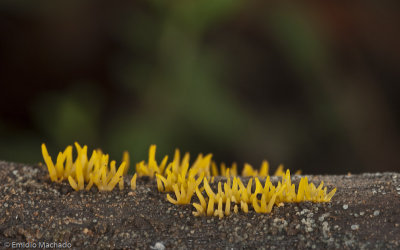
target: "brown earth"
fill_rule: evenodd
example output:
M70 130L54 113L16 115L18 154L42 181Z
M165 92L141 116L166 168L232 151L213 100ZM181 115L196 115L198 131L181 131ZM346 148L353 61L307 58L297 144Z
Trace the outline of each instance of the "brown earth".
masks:
M191 213L195 210L191 205L177 206L166 201L166 194L158 192L154 181L144 178L138 178L137 191L131 191L127 184L122 192L117 188L111 192L100 192L96 190L75 192L67 183L51 183L44 167L4 162L0 162L0 239L1 247L29 246L38 248L43 247L43 243L67 243L74 248L110 248L117 249L128 248L149 249L155 246L160 250L164 246L168 249L235 249L274 248L285 249L300 248L333 249L340 248L391 249L400 248L400 173L381 173L344 176L309 176L309 180L317 184L323 179L329 191L336 186L338 190L330 203L292 203L274 208L271 214L258 214L251 210L246 214L240 212L220 220L216 217L194 217ZM292 177L295 183L299 181L299 177ZM271 178L276 182L278 178Z

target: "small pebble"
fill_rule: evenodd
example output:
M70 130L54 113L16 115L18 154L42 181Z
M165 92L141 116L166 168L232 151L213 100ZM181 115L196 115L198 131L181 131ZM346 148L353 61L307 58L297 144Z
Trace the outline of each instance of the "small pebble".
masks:
M346 204L344 204L343 207L343 209L346 209L344 210L348 209L348 205Z
M357 224L351 226L352 231L353 230L358 230L359 229L359 225L355 225Z
M374 216L378 216L380 212L379 210L375 210L373 214Z
M150 246L151 249L158 250L164 250L165 248L166 247L162 244L164 243L158 242L153 246Z

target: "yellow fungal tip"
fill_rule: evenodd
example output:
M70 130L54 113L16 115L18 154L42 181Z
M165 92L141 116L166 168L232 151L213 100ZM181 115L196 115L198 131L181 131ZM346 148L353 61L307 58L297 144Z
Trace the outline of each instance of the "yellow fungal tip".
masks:
M135 173L132 178L130 184L131 182L131 188L132 190L136 190L136 184L137 174Z

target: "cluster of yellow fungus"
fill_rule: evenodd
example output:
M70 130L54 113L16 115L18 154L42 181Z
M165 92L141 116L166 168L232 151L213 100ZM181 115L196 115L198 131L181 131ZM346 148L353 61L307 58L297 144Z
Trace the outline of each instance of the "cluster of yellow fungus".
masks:
M260 170L255 169L249 164L245 163L241 176L244 177L251 177L246 186L242 182L237 173L237 165L233 164L229 167L222 163L218 169L217 163L213 162L211 154L205 155L199 154L194 162L190 167L189 160L189 153L185 154L181 160L180 156L180 152L177 148L172 162L168 163L168 158L166 155L158 166L155 158L156 146L152 145L149 152L149 158L148 163L142 162L136 165L136 170L139 176L143 176L156 177L157 187L160 192L174 192L176 199L167 194L167 200L174 204L190 204L195 192L200 203L192 203L196 211L192 212L196 216L217 216L220 218L230 215L232 208L234 213L237 213L239 209L245 213L249 212L249 207L253 208L256 213L270 213L275 205L281 205L285 202L301 202L305 201L320 202L329 202L337 190L335 188L327 194L327 187L323 188L323 182L317 187L312 183L309 184L307 177L302 177L296 191L295 185L291 183L290 170L284 171L283 165L279 166L274 175L282 178L276 186L270 181L269 170L269 163L263 160ZM217 187L217 193L214 193L209 183L213 181L215 176L221 176L226 177L226 182L218 182ZM207 195L207 199L202 195L203 190ZM300 170L295 173L300 175ZM264 185L260 184L264 181ZM255 186L253 189L253 182Z
M46 148L45 144L42 144L42 154L48 170L51 181L56 182L60 182L64 180L68 180L72 188L77 191L80 190L90 190L94 183L100 191L111 191L118 183L121 190L124 188L124 183L123 176L126 175L129 167L129 155L126 151L123 155L123 160L118 169L116 167L116 162L114 161L109 162L109 155L104 153L100 150L93 150L91 157L89 158L87 154L88 149L86 145L82 147L77 143L74 144L77 151L77 156L75 160L73 160L73 147L69 146L62 152L58 153L56 164L54 164ZM131 182L131 188L136 189L136 173Z
M180 150L176 149L172 162L168 162L168 156L164 156L159 164L156 160L156 145L151 145L149 151L148 162L142 161L136 164L136 173L131 179L131 188L136 190L136 181L137 177L147 176L156 179L158 192L172 192L176 195L174 199L169 193L165 198L175 205L190 204L195 193L200 203L193 202L195 216L216 216L220 219L233 213L238 213L239 209L244 213L248 213L250 207L257 213L270 213L274 206L280 206L286 202L329 202L336 191L336 187L328 193L322 181L317 188L313 183L309 183L307 177L301 178L296 191L296 185L291 183L290 170L285 170L281 164L273 175L281 178L275 186L271 181L269 174L269 165L268 161L263 161L259 170L255 169L249 164L245 164L240 176L249 178L246 186L241 180L235 163L228 167L223 163L218 167L216 163L212 161L212 154L199 154L194 162L190 165L190 157L188 152L181 158ZM111 191L118 183L120 190L124 188L123 176L127 174L130 160L127 151L123 155L123 161L117 170L115 160L109 163L109 156L95 149L89 159L87 155L87 146L81 147L78 143L74 143L78 154L74 162L72 155L72 146L68 146L64 151L59 153L55 166L43 143L42 148L42 153L52 181L60 182L67 179L74 190L90 189L94 183L100 191ZM210 185L216 176L226 177L226 181L216 183L217 191L213 191ZM207 197L205 199L204 190ZM296 174L300 174L299 170Z
M329 202L335 193L336 188L327 194L327 187L323 188L323 182L316 188L313 183L308 183L307 177L301 178L297 192L294 184L291 184L290 172L288 169L276 186L272 184L268 175L264 181L264 186L261 184L260 177L255 177L250 179L246 187L238 177L233 177L232 185L230 176L223 185L225 187L222 190L222 183L218 182L218 192L214 193L205 177L203 183L208 199L208 203L199 189L195 190L200 203L192 203L196 210L193 214L197 216L205 215L210 216L217 216L220 218L230 215L232 203L234 204L234 212L238 213L238 205L245 214L249 211L249 204L253 207L254 211L258 213L270 213L274 205L278 206L285 202L302 202L306 201L319 202ZM256 189L252 192L252 183L254 179ZM222 208L225 203L225 209ZM215 211L215 205L218 205Z

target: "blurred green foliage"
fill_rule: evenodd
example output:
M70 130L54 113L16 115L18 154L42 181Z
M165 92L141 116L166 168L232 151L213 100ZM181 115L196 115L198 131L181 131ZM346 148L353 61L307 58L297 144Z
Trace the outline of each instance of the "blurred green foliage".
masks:
M40 143L45 142L53 155L75 141L109 152L114 159L120 159L124 150L129 150L134 162L145 159L150 144L157 144L158 155L171 154L176 147L193 154L212 152L218 161L258 164L265 158L271 161L274 167L283 162L289 169L301 169L306 173L334 173L393 170L398 167L399 134L398 103L390 93L397 89L398 65L394 63L400 56L395 51L399 38L389 31L396 29L397 13L388 7L371 18L375 21L385 15L387 21L378 24L387 28L379 32L390 39L378 39L365 35L372 29L362 13L372 13L375 7L372 3L350 6L319 4L307 6L289 2L272 5L267 3L224 0L216 1L165 1L143 0L130 2L71 1L67 3L43 2L39 4L22 4L12 1L0 2L0 22L6 36L0 43L1 60L0 81L4 83L0 122L0 159L27 162L41 162ZM381 64L388 66L384 68L376 66Z

